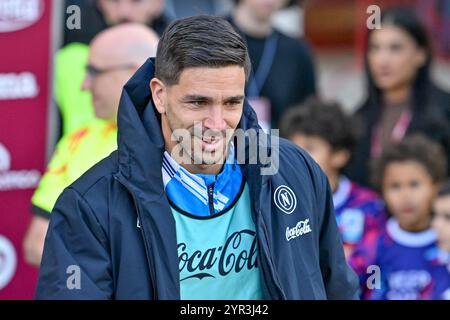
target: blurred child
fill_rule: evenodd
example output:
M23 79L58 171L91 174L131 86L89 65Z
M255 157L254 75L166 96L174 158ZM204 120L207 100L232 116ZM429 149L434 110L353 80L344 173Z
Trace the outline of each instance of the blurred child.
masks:
M357 142L358 132L357 127L352 118L344 113L338 104L324 103L316 99L309 99L305 104L290 110L285 114L281 123L281 134L308 152L320 166L327 176L333 192L333 199L338 226L343 240L345 254L348 258L355 246L365 237L371 237L371 234L378 234L385 222L384 206L379 197L369 189L363 188L354 183L339 173L349 160Z
M439 192L438 196L433 205L433 211L434 215L432 223L432 226L436 233L439 247L437 257L440 263L446 266L447 272L450 273L450 179ZM450 275L446 281L439 282L435 292L441 299L450 300Z
M374 181L381 189L388 211L392 216L379 236L361 244L354 252L350 260L351 265L359 275L365 299L409 300L436 299L442 298L435 292L439 283L450 280L444 266L436 260L437 245L435 232L431 229L432 203L438 192L440 184L446 175L446 159L440 146L422 136L414 135L405 139L397 145L391 145L385 149L375 165L373 173ZM379 269L379 275L366 273L369 265L376 265ZM371 284L375 286L370 288L367 280L370 275Z

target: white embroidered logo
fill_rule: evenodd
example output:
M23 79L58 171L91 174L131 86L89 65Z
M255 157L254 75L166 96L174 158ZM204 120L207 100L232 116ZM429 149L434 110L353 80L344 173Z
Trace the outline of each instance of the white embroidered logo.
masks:
M9 284L13 278L16 272L17 266L17 256L15 248L11 241L7 238L0 234L0 291Z
M295 227L291 228L287 227L286 230L286 237L287 241L289 241L296 238L300 236L311 232L312 231L309 224L309 219L304 219L306 220L300 221L298 222Z
M276 188L276 189L274 193L274 201L277 207L282 211L287 214L291 214L295 209L297 204L297 200L295 195L294 193L290 188L285 185L281 185Z

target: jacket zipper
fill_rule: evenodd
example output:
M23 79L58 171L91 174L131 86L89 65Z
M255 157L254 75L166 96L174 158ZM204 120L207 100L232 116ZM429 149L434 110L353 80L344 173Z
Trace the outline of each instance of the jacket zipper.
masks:
M268 241L265 241L259 237L260 242L264 241L265 242L266 242L268 254L263 254L266 252L261 247L259 251L266 259L267 264L268 263L270 270L267 270L271 273L271 277L275 286L275 287L278 291L278 295L280 296L282 300L287 300L284 292L278 279L278 276L275 270L276 270L270 252L271 252L270 247ZM263 231L265 238L266 240L267 238L267 233L265 229ZM259 210L260 214L261 216L261 210L260 212Z
M259 249L258 252L262 254L260 255L265 258L270 270L268 270L271 274L271 278L276 289L278 293L282 300L287 300L284 292L278 278L272 257L270 248L268 240L266 241L268 237L265 225L263 219L262 221L264 227L262 231L264 236L264 237L259 236L258 238L260 243L266 243L267 249L267 254L264 254L266 250L263 250L262 245L258 244ZM260 209L260 203L259 198L256 203L255 211L257 217L256 221L262 218L262 213ZM261 192L261 188L259 191ZM256 196L259 197L259 195Z
M156 275L155 275L153 259L151 258L149 245L148 244L146 240L147 239L142 221L143 221L135 196L131 191L125 184L120 181L120 179L115 177L125 188L132 197L135 208L140 224L140 229L143 239L144 246L147 260L148 264L149 264L150 276L152 283L152 287L153 299L157 301L156 279Z
M211 216L215 214L214 204L213 200L214 192L214 183L213 183L207 188L208 190L208 198L209 208L210 214Z

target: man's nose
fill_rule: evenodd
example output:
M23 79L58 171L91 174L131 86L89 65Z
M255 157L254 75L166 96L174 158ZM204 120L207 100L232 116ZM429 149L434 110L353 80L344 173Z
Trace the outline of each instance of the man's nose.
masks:
M204 122L204 125L206 129L219 130L225 130L227 126L226 127L226 122L224 118L224 114L222 106L212 106L209 112L208 116Z
M90 91L92 87L92 76L91 76L88 74L86 74L82 83L81 88L82 91Z

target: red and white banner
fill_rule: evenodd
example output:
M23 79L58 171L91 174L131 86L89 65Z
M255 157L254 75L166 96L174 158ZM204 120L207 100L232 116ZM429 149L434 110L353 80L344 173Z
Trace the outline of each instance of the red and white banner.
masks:
M39 270L26 264L23 258L22 241L30 219L30 199L45 167L49 104L50 106L52 38L52 0L0 0L0 178L0 299L32 299Z

